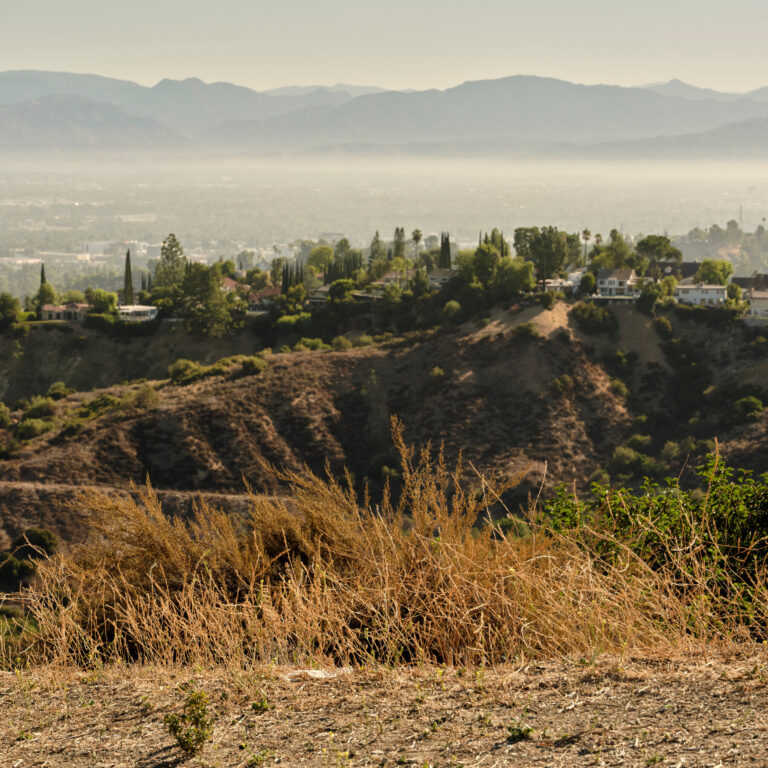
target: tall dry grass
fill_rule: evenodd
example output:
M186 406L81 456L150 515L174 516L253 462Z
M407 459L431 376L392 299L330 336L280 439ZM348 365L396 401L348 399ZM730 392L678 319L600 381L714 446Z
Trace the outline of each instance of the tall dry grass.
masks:
M652 569L615 540L610 560L597 555L598 548L584 543L610 534L544 532L531 520L528 538L506 537L495 525L475 526L485 500L462 490L460 466L450 471L441 454L434 459L426 449L417 455L403 443L401 427L395 425L394 438L402 459L402 492L396 506L387 497L377 508L360 501L350 484L305 473L277 474L291 489L290 508L279 500L252 495L250 516L237 520L201 502L190 520L167 519L151 487L142 491L138 501L90 492L78 502L90 516L91 538L69 556L55 558L41 565L39 581L28 597L37 628L24 634L23 648L6 643L0 651L7 664L11 655L38 661L84 665L113 660L228 665L316 663L394 664L424 661L466 665L500 663L517 657L667 652L731 636L739 627L715 610L706 572L681 585L674 569ZM669 549L679 558L692 558L689 544L680 541Z

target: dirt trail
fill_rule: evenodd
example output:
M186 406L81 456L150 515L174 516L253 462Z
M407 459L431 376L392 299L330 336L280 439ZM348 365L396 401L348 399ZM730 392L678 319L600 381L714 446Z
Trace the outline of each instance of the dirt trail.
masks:
M447 670L429 667L397 672L352 672L324 678L315 671L289 674L279 669L219 674L161 669L100 669L85 673L54 669L0 673L0 765L18 768L136 768L158 768L179 765L184 759L163 722L166 713L179 712L191 687L207 692L214 720L213 737L189 764L202 767L289 766L485 766L676 766L680 768L767 765L768 695L765 658L735 662L683 660L602 660L595 663L527 663L515 669Z

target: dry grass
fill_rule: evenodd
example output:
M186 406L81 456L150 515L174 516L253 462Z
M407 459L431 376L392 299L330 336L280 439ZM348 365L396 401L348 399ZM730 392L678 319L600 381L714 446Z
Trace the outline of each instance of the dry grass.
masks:
M78 503L90 514L91 540L65 558L55 558L42 565L38 584L27 596L38 627L0 648L5 665L20 656L34 662L88 666L112 661L252 667L265 664L325 664L390 665L437 662L452 665L500 664L518 658L685 652L715 640L728 642L739 628L721 617L713 624L713 604L706 574L680 588L675 569L652 569L616 542L611 560L600 558L581 535L543 533L532 523L530 538L508 538L493 525L475 526L486 502L461 490L461 467L450 472L440 455L434 461L428 449L416 456L403 442L399 424L393 435L402 458L402 494L396 507L387 498L378 508L359 500L350 483L321 479L307 472L280 476L291 485L295 510L278 501L254 495L248 519L236 519L200 503L192 520L167 519L151 487L142 492L140 503L89 491ZM690 558L690 548L680 547L679 558Z

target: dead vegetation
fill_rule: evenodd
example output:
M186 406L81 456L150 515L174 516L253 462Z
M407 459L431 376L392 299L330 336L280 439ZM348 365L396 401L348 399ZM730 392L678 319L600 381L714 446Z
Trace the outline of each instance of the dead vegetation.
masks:
M601 654L666 654L749 642L750 632L743 626L744 606L734 604L720 578L712 581L693 524L686 540L669 539L668 558L652 567L609 532L543 530L536 519L527 520L529 535L512 537L491 521L476 525L502 491L483 479L483 494L463 491L461 465L449 471L441 454L435 460L427 447L418 456L403 442L402 427L395 421L394 439L401 456L401 493L396 507L386 494L379 507L359 498L349 480L322 479L307 471L282 475L293 494L290 509L282 500L253 495L247 516L226 515L201 501L191 521L166 517L151 487L136 499L88 491L78 502L90 515L91 539L68 555L41 564L38 583L26 596L36 626L3 641L0 651L5 666L18 665L18 660L86 667L115 661L247 668L268 663L397 666L402 664L495 665L522 659ZM762 570L752 578L751 622L760 621L764 580Z

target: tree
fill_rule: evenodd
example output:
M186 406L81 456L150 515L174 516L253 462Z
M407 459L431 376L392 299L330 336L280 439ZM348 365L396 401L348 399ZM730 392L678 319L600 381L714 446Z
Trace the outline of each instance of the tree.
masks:
M223 336L230 328L231 318L226 299L220 288L222 278L219 265L208 267L204 264L192 263L184 277L181 288L181 314L189 331L213 337Z
M738 301L741 299L742 291L740 286L735 283L729 283L727 287L726 291L728 299L734 301Z
M591 238L591 231L586 227L582 232L582 237L584 244L584 262L586 265L587 257L587 251L588 243Z
M423 236L421 230L417 228L412 233L412 238L414 245L415 257L418 258L419 245L422 240Z
M307 265L314 267L314 268L323 272L327 269L327 265L333 260L334 252L330 246L324 245L319 245L312 249L307 259Z
M440 252L438 262L438 267L442 269L451 269L451 247L449 233L441 233Z
M131 269L130 250L127 250L126 254L124 278L123 301L124 305L134 305L133 285Z
M429 291L429 281L426 270L420 267L416 269L413 279L411 282L411 288L415 297L418 298Z
M496 268L501 259L498 249L491 242L482 242L476 250L473 263L474 273L483 286L486 286L490 283Z
M534 290L536 286L536 282L534 274L534 264L518 257L514 258L507 256L500 260L496 268L491 285L492 294L497 301L507 301L516 297L521 293Z
M272 286L276 286L281 284L284 267L285 263L285 259L281 257L272 258L270 265L270 277Z
M667 236L655 235L649 235L639 241L636 245L636 250L638 254L648 259L648 274L655 279L659 279L660 275L660 263L663 261L673 261L679 264L682 260L682 255L681 251L672 245L670 240Z
M154 282L156 287L170 288L181 283L184 277L187 261L182 247L175 235L171 233L164 239L161 249L161 256L155 270L155 277Z
M87 301L94 313L99 314L108 314L114 311L117 304L117 295L102 289L89 288L85 291L85 296Z
M42 307L47 304L56 304L56 294L55 290L51 284L46 281L41 283L37 293L33 301L33 305L37 314L38 318L41 317Z
M393 244L393 259L404 259L406 254L405 251L405 230L401 226L395 229Z
M5 329L18 320L21 309L19 300L10 293L4 292L0 294L0 329Z
M241 250L236 257L239 272L246 272L253 267L256 255L253 250Z
M581 279L579 288L581 293L587 295L591 295L595 292L596 284L596 280L595 275L591 272L585 272Z
M41 267L40 284L41 286L45 285L47 281L46 278L45 271L45 267L44 263L41 263Z
M725 260L717 260L709 259L702 262L694 278L694 282L713 285L726 285L733 271L732 264Z

